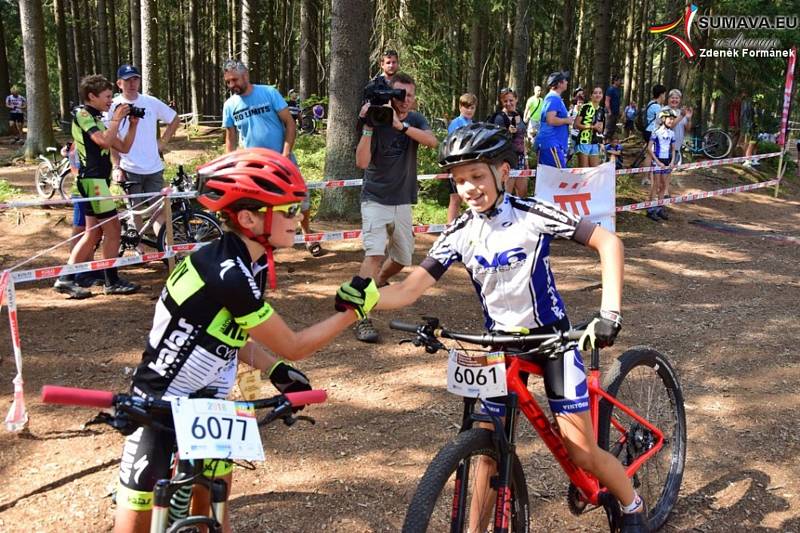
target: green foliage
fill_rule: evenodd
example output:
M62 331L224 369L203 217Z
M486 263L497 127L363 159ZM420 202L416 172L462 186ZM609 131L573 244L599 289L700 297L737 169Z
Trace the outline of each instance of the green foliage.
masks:
M21 193L21 190L10 185L6 180L0 179L0 201L5 201Z

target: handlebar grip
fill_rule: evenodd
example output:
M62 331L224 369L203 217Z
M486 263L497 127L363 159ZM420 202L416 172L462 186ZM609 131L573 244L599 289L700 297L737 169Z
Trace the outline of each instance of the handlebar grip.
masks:
M391 320L389 326L392 329L409 332L412 333L416 333L418 329L419 325L407 323L399 320Z
M294 408L310 404L319 403L324 403L327 398L327 390L310 390L308 391L303 391L299 392L287 393L285 395Z
M50 403L90 407L105 408L113 406L114 395L112 392L106 391L48 385L42 387L42 401L45 403Z

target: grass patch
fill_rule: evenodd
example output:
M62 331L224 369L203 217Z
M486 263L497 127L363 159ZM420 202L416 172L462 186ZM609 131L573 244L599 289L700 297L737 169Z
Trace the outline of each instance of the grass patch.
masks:
M0 201L5 201L21 193L21 190L10 185L6 180L0 179Z

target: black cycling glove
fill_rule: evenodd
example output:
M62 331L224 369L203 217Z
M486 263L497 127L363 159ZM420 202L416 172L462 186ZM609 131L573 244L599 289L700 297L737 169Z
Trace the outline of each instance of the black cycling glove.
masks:
M581 337L579 343L581 349L586 350L596 347L601 348L612 346L622 326L622 316L619 312L601 310L589 323L584 333Z

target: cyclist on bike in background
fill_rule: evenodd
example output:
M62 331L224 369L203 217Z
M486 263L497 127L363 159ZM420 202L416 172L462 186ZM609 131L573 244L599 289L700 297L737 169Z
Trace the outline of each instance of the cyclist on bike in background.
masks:
M451 171L459 194L470 208L443 232L420 265L402 282L382 288L376 309L395 309L410 305L438 281L456 260L463 263L477 291L488 329L495 332L542 334L568 330L570 326L562 300L556 289L549 261L549 243L554 238L571 239L596 251L600 255L603 288L601 310L589 325L581 344L600 347L611 346L621 326L620 306L623 280L623 245L613 233L536 198L518 198L505 192L509 169L517 162L508 133L493 125L479 123L460 128L448 136L440 148L439 163L442 168ZM597 446L590 417L585 369L578 349L550 362L544 368L545 389L570 457L575 464L595 475L622 504L624 532L647 531L644 504L633 488L620 461ZM480 509L471 509L469 531L485 531L489 518ZM494 398L483 403L492 414L504 416L504 398ZM497 467L488 459L481 467L488 477ZM351 284L364 285L357 277L339 289L352 292ZM472 501L495 501L491 498L474 497Z
M131 393L142 397L163 398L191 396L225 398L234 384L238 359L269 373L270 381L283 393L310 389L308 378L281 359L298 360L307 357L327 344L338 334L366 315L374 301L357 304L337 299L337 314L298 332L293 331L263 297L267 279L274 290L276 281L273 249L292 247L301 203L308 192L300 172L290 160L271 150L252 148L235 151L220 157L197 169L202 180L198 200L206 208L220 213L227 227L222 237L184 259L168 278L155 309L152 328L141 361L133 374ZM141 427L127 437L120 465L115 531L149 531L154 485L157 480L169 477L171 456L175 447L175 435L149 427ZM215 460L207 465L205 474L223 478L230 489L232 462ZM367 280L360 288L378 296L374 282ZM196 508L207 509L207 493L203 488L200 497L206 504L196 503ZM226 532L230 531L229 515L220 518Z

